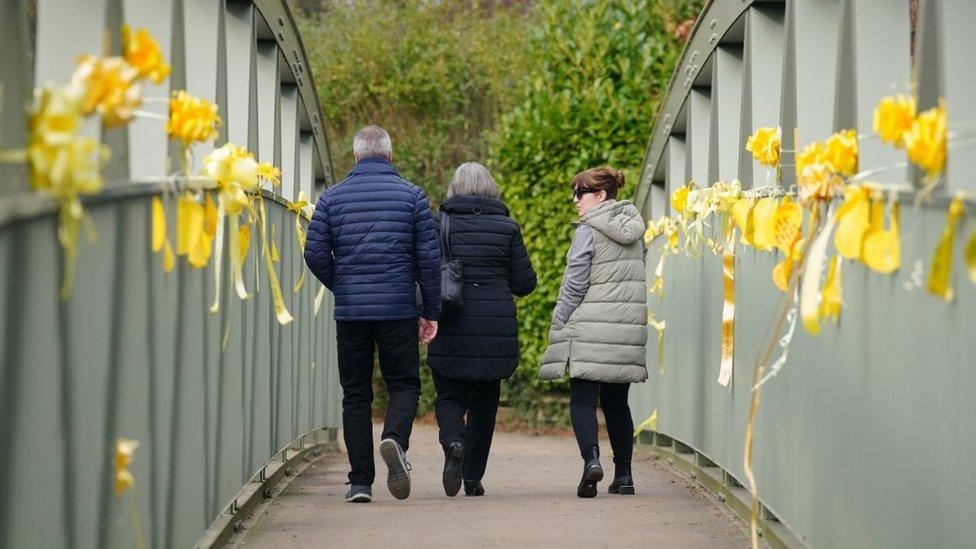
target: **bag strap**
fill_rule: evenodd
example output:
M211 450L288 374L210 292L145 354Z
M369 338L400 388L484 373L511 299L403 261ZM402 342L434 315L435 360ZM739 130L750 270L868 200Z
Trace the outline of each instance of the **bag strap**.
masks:
M444 258L450 258L454 256L451 252L449 238L450 234L450 215L442 210L440 212L440 238L442 250L444 251Z

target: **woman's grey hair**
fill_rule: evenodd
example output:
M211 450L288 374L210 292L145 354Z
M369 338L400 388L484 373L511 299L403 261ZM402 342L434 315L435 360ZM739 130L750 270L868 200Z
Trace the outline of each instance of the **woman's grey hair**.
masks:
M500 198L500 190L487 168L477 162L468 162L459 166L456 170L451 181L446 194L447 198L462 195L482 196L496 198Z
M353 141L353 150L354 154L358 160L369 158L380 157L388 159L392 159L392 143L389 134L382 128L378 126L372 125L360 129L355 135Z

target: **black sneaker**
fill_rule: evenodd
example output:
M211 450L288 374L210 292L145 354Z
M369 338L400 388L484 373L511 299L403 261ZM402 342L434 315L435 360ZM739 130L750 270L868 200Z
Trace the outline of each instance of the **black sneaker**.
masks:
M353 503L367 503L371 502L371 486L351 485L345 496L345 501Z
M405 455L399 444L395 441L391 439L383 439L380 444L380 453L388 468L388 477L387 484L392 495L397 499L405 499L409 497L411 489L410 475L409 474L410 466L405 459Z
M452 497L458 493L461 487L462 478L461 471L463 452L463 443L459 442L455 442L450 444L445 454L445 463L442 480L444 489L447 496Z

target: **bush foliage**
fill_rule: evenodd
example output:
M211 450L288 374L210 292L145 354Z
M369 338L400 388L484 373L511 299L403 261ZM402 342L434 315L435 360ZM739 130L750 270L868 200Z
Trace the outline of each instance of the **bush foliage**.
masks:
M522 224L529 255L538 274L539 286L533 294L519 302L521 363L516 379L506 387L511 400L531 418L561 418L559 409L547 406L540 393L558 391L567 385L563 382L544 387L536 379L561 278L576 215L570 192L570 180L579 171L608 164L623 170L628 181L619 198L628 198L635 187L652 121L682 47L674 29L700 11L700 1L620 0L552 1L540 4L541 21L533 35L534 48L540 53L540 67L526 79L520 104L504 115L494 139L490 158L514 218Z
M514 378L503 385L503 399L513 405L518 416L530 423L564 423L564 383L540 384L536 378L562 273L575 215L568 185L574 173L608 163L624 171L628 180L622 198L629 197L635 186L652 120L683 44L678 36L687 31L687 20L699 14L702 0L575 0L434 2L427 0L327 0L323 11L304 17L300 23L329 127L337 174L340 178L352 164L351 135L362 125L376 122L389 130L394 140L395 162L403 174L423 187L436 205L440 200L455 167L465 160L477 159L490 165L516 220L520 222L540 285L533 295L519 301L521 364ZM432 383L425 379L422 410L430 406Z
M354 163L350 145L356 129L369 124L380 124L392 134L396 167L408 179L423 187L434 204L438 204L456 167L465 161L486 159L490 134L501 112L510 108L518 96L515 84L528 72L534 56L525 46L534 11L522 3L462 1L436 2L425 0L327 0L320 11L308 13L299 22L328 127L336 174L341 179Z

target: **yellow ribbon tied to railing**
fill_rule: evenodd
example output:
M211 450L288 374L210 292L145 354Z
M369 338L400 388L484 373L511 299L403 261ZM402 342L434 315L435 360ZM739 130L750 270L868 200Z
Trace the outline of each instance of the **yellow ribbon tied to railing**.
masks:
M267 235L266 220L267 216L263 199L259 197L258 200L260 216L260 232L262 249L262 253L269 280L277 319L280 324L285 325L293 321L294 319L287 309L285 303L279 280L273 264Z
M951 202L948 211L946 225L933 257L928 284L928 291L946 301L952 301L954 297L954 292L951 282L951 268L953 247L959 219L964 212L964 208L961 197L957 196Z
M726 235L726 245L723 252L723 286L724 294L722 316L721 351L720 369L717 381L721 386L727 386L731 380L733 372L734 346L735 282L734 229L730 227Z
M295 214L295 227L296 237L300 254L303 255L306 241L306 233L301 223L303 217L307 219L310 217L307 210L312 205L307 199L304 189L299 193L296 201L287 206L287 209ZM300 291L304 283L306 272L305 266L300 266L301 275L293 287L293 293L296 294Z

